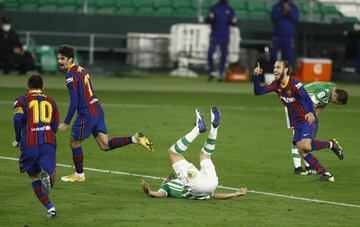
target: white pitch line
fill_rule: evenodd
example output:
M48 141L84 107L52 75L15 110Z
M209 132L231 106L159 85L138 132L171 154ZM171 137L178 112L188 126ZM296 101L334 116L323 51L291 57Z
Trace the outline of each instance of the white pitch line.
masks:
M102 103L100 104L104 107L111 108L166 108L168 109L176 107L187 107L189 106L173 105L169 105L147 104L132 104L110 103ZM263 111L267 112L270 110L275 111L279 111L283 112L283 107L259 107L251 106L253 107L239 106L221 106L221 109L237 110L242 111L254 110L255 111ZM325 111L329 112L333 112L352 113L360 113L360 109L353 109L343 108L339 109L337 108L335 109L328 109ZM66 102L58 102L57 105L60 106L67 106L70 104ZM9 101L0 101L0 105L3 104L13 104L13 102Z
M295 196L278 194L274 193L264 192L252 190L247 191L255 194L268 195L266 196L278 197L296 200L311 202L318 203L328 204L347 207L360 208L360 205L351 204L334 202L333 201L329 201L299 197ZM134 173L130 173L119 171L105 170L93 168L84 167L84 169L89 171L105 173L121 175L139 177L150 179L163 180L165 179L161 177L139 174ZM219 185L218 188L237 191L239 188L230 187ZM0 159L6 160L19 161L19 159L17 158L10 157L0 156ZM61 164L57 164L57 166L68 168L73 168L73 166L69 165Z

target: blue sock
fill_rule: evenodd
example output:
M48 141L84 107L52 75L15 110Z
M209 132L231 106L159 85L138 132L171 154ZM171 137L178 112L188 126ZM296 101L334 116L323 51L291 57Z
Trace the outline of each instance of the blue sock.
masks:
M131 144L133 143L132 138L132 136L128 136L130 137L116 137L108 141L108 145L110 150L114 150L113 149L121 147L126 145Z
M42 184L41 180L36 180L32 182L32 187L36 196L41 203L48 209L52 208L53 206L47 194L43 192L42 188Z
M310 153L308 153L304 158L304 159L310 166L310 168L314 169L319 173L323 174L324 173L328 171L323 167L315 156Z
M77 173L83 173L83 161L84 157L83 152L81 146L77 148L72 148L72 155L74 165Z

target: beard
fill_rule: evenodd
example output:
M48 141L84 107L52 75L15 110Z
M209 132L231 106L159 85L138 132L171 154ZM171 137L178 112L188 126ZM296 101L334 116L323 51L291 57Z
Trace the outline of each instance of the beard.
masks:
M284 71L282 71L278 80L277 80L280 84L281 82L285 76L285 75Z

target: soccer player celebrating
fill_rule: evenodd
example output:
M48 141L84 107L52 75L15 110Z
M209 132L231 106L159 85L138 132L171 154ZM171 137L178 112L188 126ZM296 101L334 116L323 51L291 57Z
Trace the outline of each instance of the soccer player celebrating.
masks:
M313 107L315 111L317 117L319 116L320 112L324 109L327 104L331 103L339 105L346 105L348 98L348 94L345 90L337 89L335 84L331 82L314 82L309 84L304 87L308 93L312 101ZM312 169L311 169L308 163L304 160L305 166L305 171L301 165L301 157L295 145L292 144L292 149L291 149L293 161L295 169L295 173L299 175L309 175L317 173ZM289 124L288 115L286 115L287 117L288 128L292 128ZM286 110L287 113L287 109Z
M67 115L63 123L60 124L59 129L61 131L65 131L68 127L76 111L77 111L77 116L72 128L70 143L76 172L68 176L63 176L61 179L66 182L85 182L85 176L83 166L83 152L81 146L82 141L86 139L92 134L94 137L101 150L106 151L112 150L126 145L135 143L141 145L151 152L154 151L153 145L150 140L145 137L142 133L138 132L134 136L116 137L110 140L108 139L107 130L104 119L104 113L99 101L95 94L90 77L86 70L80 66L74 64L74 48L68 45L63 45L58 48L57 55L57 59L59 68L67 73L65 80L70 96L70 103Z
M145 193L152 197L159 198L169 197L193 199L204 200L212 198L217 199L228 199L244 195L248 192L246 188L242 188L238 191L233 193L214 193L218 184L218 179L214 165L211 159L211 156L215 150L216 140L220 117L220 112L216 106L211 109L211 128L206 141L200 153L200 163L201 169L199 170L191 163L190 163L183 157L182 153L186 151L188 147L199 135L207 130L204 120L200 111L197 107L196 112L196 120L195 127L187 134L170 147L168 152L168 156L173 168L177 175L177 179L173 176L168 176L160 187L159 191L152 191L148 183L142 180L141 185Z
M318 126L318 120L315 114L311 100L308 94L300 82L291 77L291 68L288 62L284 60L279 60L275 62L273 71L275 79L272 83L266 86L261 86L259 77L263 72L259 63L254 70L254 91L255 95L260 95L272 92L276 92L281 101L287 109L291 125L294 129L293 144L296 144L298 151L305 161L309 163L310 167L322 175L321 179L334 182L335 178L324 166L323 167L311 151L327 148L331 149L336 154L341 161L344 157L344 153L343 150L335 139L332 139L328 141L320 141L315 139Z
M56 139L55 134L58 128L59 114L55 101L49 96L42 91L43 87L43 81L41 76L37 75L33 75L28 80L28 93L17 98L14 104L14 117L15 139L11 145L15 148L20 147L21 154L19 160L21 172L26 172L32 180L32 187L38 199L48 211L48 216L52 218L56 217L56 210L48 196L50 188L54 185L55 178L56 158Z

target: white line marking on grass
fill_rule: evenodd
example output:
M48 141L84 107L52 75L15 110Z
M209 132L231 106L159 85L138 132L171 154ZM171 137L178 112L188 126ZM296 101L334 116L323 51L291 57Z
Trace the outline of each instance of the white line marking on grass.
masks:
M111 108L160 108L189 107L189 106L174 105L170 105L148 104L132 104L110 103L102 103L100 104L104 107ZM244 111L254 110L255 111L263 111L267 112L270 110L280 111L282 112L284 111L283 107L257 107L253 106L249 107L245 106L221 106L221 109L235 110ZM353 109L343 108L339 109L337 108L335 109L328 109L325 111L330 112L334 112L353 113L360 113L360 109ZM66 102L60 102L56 104L59 106L67 106L70 104ZM13 102L7 101L0 101L0 104L13 104Z
M275 197L280 197L289 199L298 200L317 203L321 203L348 207L360 208L360 205L341 203L329 201L299 197L295 196L278 194L258 191L252 190L247 191L251 193L265 195ZM132 173L130 173L119 171L104 170L100 169L84 167L84 169L89 171L105 173L121 175L130 176L140 177L149 179L164 180L164 178L163 177L159 177L147 175ZM20 160L17 158L1 156L0 155L0 159L7 160L16 161ZM218 188L220 188L230 190L234 190L236 191L240 189L238 188L223 186L219 185ZM68 168L73 168L73 166L69 165L61 164L57 164L57 166Z

